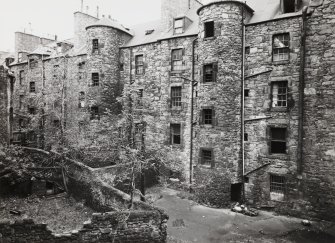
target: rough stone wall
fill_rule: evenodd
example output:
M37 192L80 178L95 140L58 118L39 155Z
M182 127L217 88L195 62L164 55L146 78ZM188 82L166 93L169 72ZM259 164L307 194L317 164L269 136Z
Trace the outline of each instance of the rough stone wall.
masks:
M314 11L307 21L306 54L305 85L304 114L303 171L302 188L305 200L309 201L312 206L311 210L315 211L316 215L323 218L334 219L335 213L335 187L334 183L335 173L334 160L335 162L335 152L334 147L335 141L335 97L334 93L335 85L334 79L335 75L335 31L335 0L325 0L323 1L311 1Z
M192 68L192 42L195 37L187 37L167 40L163 40L159 43L145 45L124 49L122 49L121 55L121 59L124 64L124 70L121 74L121 77L126 86L126 90L128 90L136 95L139 89L143 89L143 106L137 106L135 101L134 110L136 114L135 122L144 122L147 124L146 129L145 144L149 147L157 144L171 146L171 151L176 154L176 159L183 162L181 166L184 170L184 176L189 177L189 171L190 121L190 94L191 90L190 83ZM182 58L183 64L182 70L176 71L172 71L171 60L172 49L182 48L184 53ZM170 145L170 124L181 124L181 144ZM182 88L182 103L181 107L171 107L171 87L178 87ZM144 55L145 73L142 75L135 75L135 55ZM197 68L197 62L195 59L195 68Z
M79 12L75 12L74 15L74 48L77 50L81 48L86 45L86 27L89 25L94 23L98 21L98 18L92 16L85 13Z
M274 205L279 204L282 211L285 203L279 202L271 201L270 196L270 174L285 176L287 179L287 194L285 200L287 204L296 198L291 196L292 192L297 189L297 181L293 179L297 171L298 122L298 112L299 96L298 92L299 84L300 57L301 17L280 20L254 25L246 26L246 46L250 47L250 53L246 57L246 74L245 89L249 89L249 96L245 98L245 131L248 135L248 141L245 141L245 171L248 175L250 182L245 184L246 192L246 196L249 202L259 205ZM282 33L290 33L290 55L288 61L274 62L272 59L272 45L273 35ZM270 154L270 141L269 127L287 127L287 154ZM288 81L288 103L287 107L272 107L272 95L271 93L272 83L278 81ZM251 172L263 166L266 166L260 171Z
M156 211L125 211L123 212L113 212L101 214L97 213L92 215L91 221L85 222L79 231L74 231L62 234L54 234L48 229L46 224L37 224L29 219L18 220L13 223L6 221L0 221L0 243L18 242L27 241L25 242L48 243L61 242L65 243L94 242L137 243L143 242L162 243L166 242L166 230L167 216L163 215Z
M2 64L1 66L0 64L0 144L4 144L7 143L8 133L7 134L8 114L8 92L7 87L8 89L7 71Z
M197 181L197 170L208 171L209 175L213 169L219 173L225 173L224 177L231 182L228 184L241 182L241 80L242 44L242 24L241 5L234 3L228 2L222 3L214 4L204 8L199 12L200 21L199 30L199 45L198 50L199 66L199 70L202 74L199 79L198 90L198 96L196 99L197 107L195 113L198 124L195 128L194 139L194 162L197 167L195 178ZM217 63L217 75L216 82L203 82L203 65L210 63ZM214 168L209 168L201 164L201 148L206 148L213 149L214 162ZM215 110L214 122L212 125L201 124L201 110L209 107ZM214 37L205 38L204 31L204 22L214 21ZM230 202L230 196L228 193L228 197L222 199L222 201Z

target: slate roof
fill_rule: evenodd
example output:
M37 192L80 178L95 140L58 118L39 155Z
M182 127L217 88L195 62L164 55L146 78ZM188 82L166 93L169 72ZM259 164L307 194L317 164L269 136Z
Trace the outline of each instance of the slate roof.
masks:
M133 35L130 30L124 27L124 26L115 20L107 18L103 18L92 24L87 26L86 29L90 28L91 27L95 27L99 26L110 27L118 29L124 32L130 34L128 35Z

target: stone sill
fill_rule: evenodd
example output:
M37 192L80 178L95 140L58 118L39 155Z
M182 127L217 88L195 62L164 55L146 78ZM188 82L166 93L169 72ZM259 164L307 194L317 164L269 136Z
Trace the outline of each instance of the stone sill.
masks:
M205 85L209 86L217 83L215 82L201 82L201 84L207 86Z
M281 61L272 61L272 64L275 65L283 65L290 64L290 60L283 60Z
M289 159L289 155L287 154L282 154L276 153L278 154L274 153L273 154L269 154L268 157L270 159L274 159L287 160Z
M268 110L271 112L288 112L288 110L289 112L288 107L272 107Z
M204 37L203 40L206 41L214 40L217 38L214 36L212 37Z

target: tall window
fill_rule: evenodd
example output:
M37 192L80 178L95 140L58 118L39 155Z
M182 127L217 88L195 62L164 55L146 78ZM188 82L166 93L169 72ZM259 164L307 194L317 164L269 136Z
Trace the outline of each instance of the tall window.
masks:
M23 107L23 103L24 95L20 95L19 98L19 109L22 109Z
M135 71L137 75L140 75L144 73L144 66L143 59L143 55L138 55L136 56L135 57Z
M202 165L209 166L213 168L214 166L214 160L213 151L212 149L202 148L200 151L200 162Z
M181 124L170 124L170 134L171 142L172 146L174 144L181 144Z
M217 63L212 63L208 64L205 64L203 67L203 82L205 83L216 82L217 72L217 67L218 69Z
M137 104L139 107L143 106L143 96L144 92L143 94L144 90L143 89L139 89L138 92L137 97L138 95L137 100Z
M295 1L293 0L282 0L282 9L283 13L290 13L295 12Z
M274 127L270 128L270 152L273 153L282 154L286 154L286 137L287 129L285 128L272 128Z
M28 113L31 115L35 115L36 113L36 108L34 107L28 107Z
M179 85L178 87L171 87L171 106L174 107L181 107L182 105L181 100L182 102L182 89Z
M209 125L214 125L215 123L214 124L215 118L215 114L214 109L203 109L202 112L202 124Z
M36 83L34 82L30 82L29 87L29 91L33 93L34 92L36 92Z
M270 175L270 196L271 200L282 201L284 198L285 193L286 189L286 178L282 176L274 175Z
M99 51L99 40L97 39L93 39L92 42L92 52L94 53Z
M205 38L212 37L214 37L214 21L207 21L209 22L205 22L204 25L204 33L205 31L204 36Z
M100 119L99 108L98 106L92 106L91 109L91 115L90 119L93 120L98 120Z
M286 34L278 34L273 36L273 61L280 61L289 60L289 47L290 37L288 33L284 33Z
M80 92L79 95L79 103L78 107L80 108L84 108L85 106L85 92Z
M184 69L183 68L183 49L174 49L176 50L172 50L172 71L176 71Z
M19 63L23 61L23 54L24 53L20 52L18 54L18 61Z
M24 70L21 70L19 73L19 81L20 85L22 85L24 78Z
M145 132L145 124L143 123L136 123L134 129L135 129L134 134L134 138L135 146L137 149L141 149L143 145Z
M92 73L92 86L99 86L99 73Z
M184 32L184 18L177 18L179 19L175 19L174 22L174 34L180 34Z
M29 65L30 69L36 68L38 63L38 61L34 59L29 59Z
M283 81L279 82L273 82L272 85L272 107L287 107L287 92L288 88L287 85L288 85L286 81Z

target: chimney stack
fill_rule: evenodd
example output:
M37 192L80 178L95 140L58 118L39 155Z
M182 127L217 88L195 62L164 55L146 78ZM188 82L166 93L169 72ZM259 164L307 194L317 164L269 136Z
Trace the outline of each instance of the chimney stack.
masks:
M108 18L111 19L111 15L108 15Z
M83 9L84 7L83 3L84 5L83 0L81 0L81 12L82 12L85 10Z
M86 12L88 15L89 10L89 6L86 6Z
M97 18L99 18L99 6L97 6Z

